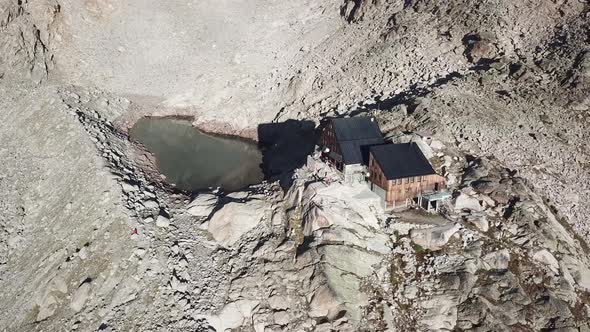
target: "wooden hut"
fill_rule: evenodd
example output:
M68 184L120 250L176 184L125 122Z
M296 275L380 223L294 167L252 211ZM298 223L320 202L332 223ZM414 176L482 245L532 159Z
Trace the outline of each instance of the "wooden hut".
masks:
M325 157L343 173L345 182L349 184L358 183L365 183L369 156L369 146L376 144L383 144L384 140L382 134L376 121L373 117L353 117L351 118L340 118L330 119L327 125L323 130L321 135L319 144Z
M436 173L417 145L414 143L407 143L403 144L386 144L371 146L369 149L369 167L371 187L372 191L380 196L386 209L403 206L407 206L413 202L418 203L418 197L426 193L430 193L440 191L446 188L445 179Z

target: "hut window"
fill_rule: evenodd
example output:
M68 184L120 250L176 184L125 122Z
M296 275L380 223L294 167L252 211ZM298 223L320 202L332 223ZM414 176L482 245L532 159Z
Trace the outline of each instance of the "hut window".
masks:
M418 182L422 182L422 178L420 175L418 178L417 176Z
M414 183L414 179L416 178L412 177L410 179L410 183Z

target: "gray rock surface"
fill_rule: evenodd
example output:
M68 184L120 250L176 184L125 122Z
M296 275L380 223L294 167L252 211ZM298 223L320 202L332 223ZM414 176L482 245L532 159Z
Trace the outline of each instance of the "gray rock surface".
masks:
M587 149L590 101L589 9L587 1L369 1L363 0L327 1L174 2L142 1L0 0L0 291L0 331L100 330L189 331L421 331L444 330L487 331L530 330L584 331L590 329L590 267L588 243L590 239L590 157ZM284 192L277 183L263 183L235 193L203 192L195 196L173 190L161 179L153 155L127 137L127 129L143 115L180 115L193 117L193 124L209 131L257 138L259 124L289 120L316 121L331 115L375 115L386 136L395 141L419 140L436 170L447 179L455 199L444 206L441 217L415 212L384 214L364 188L343 186L337 173L313 156L295 172L294 183Z
M219 211L215 212L209 221L207 229L211 234L215 240L223 245L232 245L239 240L241 236L251 230L264 220L265 216L270 211L270 206L263 201L257 200L253 200L246 203L237 203L231 202L223 206Z

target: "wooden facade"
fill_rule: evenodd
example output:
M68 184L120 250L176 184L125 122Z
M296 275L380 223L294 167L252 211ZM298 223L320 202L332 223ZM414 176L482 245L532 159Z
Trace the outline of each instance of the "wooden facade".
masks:
M377 186L383 190L385 197L383 197L387 208L398 206L405 205L407 200L417 198L420 193L436 191L446 189L445 178L437 174L433 174L395 179L387 179L380 166L371 153L369 157L369 163L370 181L373 186Z
M343 165L342 154L338 143L336 138L336 134L334 130L333 126L330 122L323 130L320 139L320 146L329 148L330 152L327 154L331 162L341 171L343 170Z

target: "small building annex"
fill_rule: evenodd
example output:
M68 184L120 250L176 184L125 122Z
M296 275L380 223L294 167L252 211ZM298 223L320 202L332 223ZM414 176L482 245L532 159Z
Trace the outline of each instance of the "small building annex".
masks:
M405 143L403 144L386 144L371 146L368 165L370 174L371 190L381 197L384 208L388 209L416 204L428 210L438 210L438 201L449 198L439 193L446 187L444 178L436 173L416 143ZM431 195L438 192L438 195ZM426 201L422 202L424 197Z
M372 117L354 117L352 118L338 118L330 119L326 127L324 128L320 138L320 145L324 154L335 167L343 173L345 183L351 184L358 183L365 183L369 156L369 146L377 144L383 144L384 140L376 120Z

